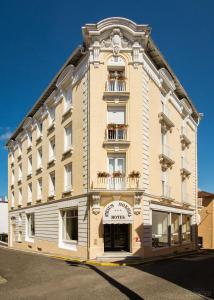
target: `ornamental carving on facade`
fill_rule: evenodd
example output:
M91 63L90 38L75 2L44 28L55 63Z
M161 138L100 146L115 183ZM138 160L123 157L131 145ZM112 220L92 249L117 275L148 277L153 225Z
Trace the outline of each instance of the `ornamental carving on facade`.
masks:
M126 48L131 47L131 45L129 41L125 38L119 28L114 28L116 29L113 29L112 33L111 33L109 38L105 40L102 40L101 45L101 47L108 48L112 48L113 50L114 55L118 55L121 49L122 48Z

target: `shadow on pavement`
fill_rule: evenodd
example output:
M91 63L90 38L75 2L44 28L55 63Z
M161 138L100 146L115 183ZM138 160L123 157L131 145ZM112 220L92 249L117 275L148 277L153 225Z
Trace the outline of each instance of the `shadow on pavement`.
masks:
M128 288L124 285L120 283L104 272L100 270L100 269L93 265L86 264L86 265L76 262L66 261L67 264L71 266L78 267L86 267L86 266L98 274L102 277L110 284L117 289L129 299L134 300L144 300L143 298L133 291Z
M188 255L184 257L179 257L168 260L152 262L147 264L132 266L135 268L142 271L164 279L177 285L189 290L202 296L204 296L208 299L214 299L214 250L207 250L200 254L194 254Z

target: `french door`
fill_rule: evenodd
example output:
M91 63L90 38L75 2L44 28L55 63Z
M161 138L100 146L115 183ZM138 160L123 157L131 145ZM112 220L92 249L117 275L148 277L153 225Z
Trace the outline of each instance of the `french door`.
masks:
M125 176L124 178L125 172L125 155L117 155L119 156L113 155L109 155L108 158L108 171L110 174L111 175L109 179L109 188L112 189L120 189L125 187Z

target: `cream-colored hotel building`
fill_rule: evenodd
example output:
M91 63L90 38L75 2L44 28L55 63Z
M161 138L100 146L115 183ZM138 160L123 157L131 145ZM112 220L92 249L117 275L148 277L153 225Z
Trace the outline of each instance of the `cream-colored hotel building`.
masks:
M105 19L96 24L87 24L82 29L84 40L82 46L76 48L11 137L7 144L9 155L8 163L9 227L9 245L14 248L53 253L91 259L104 257L111 253L146 257L188 251L196 248L197 186L197 129L200 117L189 97L150 36L151 28L147 25L139 25L128 19L116 17Z

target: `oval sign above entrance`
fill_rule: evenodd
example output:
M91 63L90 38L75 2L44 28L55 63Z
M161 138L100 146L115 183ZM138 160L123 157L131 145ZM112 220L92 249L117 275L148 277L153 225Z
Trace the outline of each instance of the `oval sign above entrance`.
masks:
M128 224L133 223L133 210L131 206L126 202L122 201L112 201L104 208L103 219L103 224Z

